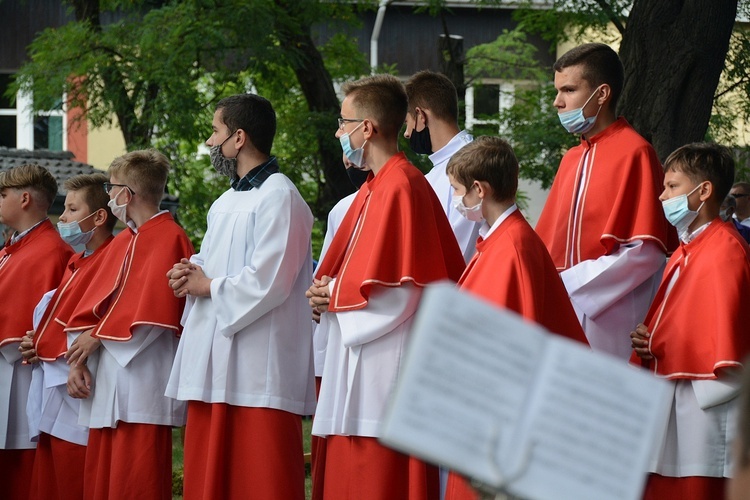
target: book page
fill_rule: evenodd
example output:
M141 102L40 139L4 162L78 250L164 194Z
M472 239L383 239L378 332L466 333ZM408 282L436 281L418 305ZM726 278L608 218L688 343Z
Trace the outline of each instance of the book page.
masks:
M428 287L417 314L401 377L387 414L382 439L386 444L523 498L548 499L639 499L648 461L669 412L669 384L610 356L592 352L588 347L546 332L543 328L527 322L511 312L493 306L451 287L440 285Z
M646 372L607 355L592 352L580 345L566 339L550 337L550 343L538 389L512 445L515 449L504 448L500 453L505 457L513 456L514 469L523 472L516 481L509 477L508 490L524 497L544 499L565 498L588 499L640 499L647 472L648 462L654 445L658 440L669 411L669 385Z
M436 285L426 289L412 332L403 371L383 431L383 440L391 446L441 464L489 483L498 482L499 476L492 459L502 438L501 430L511 431L522 415L530 381L534 378L545 337L542 329L514 315L503 314L495 307L456 290L454 285Z

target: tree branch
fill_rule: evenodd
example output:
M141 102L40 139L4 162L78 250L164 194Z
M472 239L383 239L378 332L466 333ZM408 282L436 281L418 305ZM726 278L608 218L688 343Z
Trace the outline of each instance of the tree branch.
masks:
M615 13L609 3L605 0L595 0L602 10L614 25L617 29L620 34L623 35L625 34L625 26L621 22L619 18Z

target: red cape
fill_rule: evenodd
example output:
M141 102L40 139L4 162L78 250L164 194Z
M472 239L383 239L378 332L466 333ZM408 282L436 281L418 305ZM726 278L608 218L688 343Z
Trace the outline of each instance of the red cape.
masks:
M166 213L152 218L139 228L137 234L128 228L117 235L108 247L104 256L108 264L100 266L89 287L72 316L65 331L73 331L94 328L93 336L102 339L125 341L130 339L135 328L140 325L154 325L180 333L180 321L185 300L176 298L167 282L166 274L181 258L189 258L194 252L192 245L183 230L174 221L170 214Z
M543 243L520 212L516 210L493 231L487 239L478 239L476 252L459 281L462 289L486 299L495 304L509 309L557 334L588 344L558 273Z
M621 244L637 240L652 240L668 253L678 245L675 232L665 219L659 196L663 189L663 172L654 149L621 117L603 131L588 140L582 137L581 144L570 149L563 157L548 198L535 229L545 243L558 270L564 270L582 261L594 259L614 253ZM588 175L582 188L582 199L576 213L576 200L584 165L588 166Z
M748 303L750 296L750 251L747 244L730 224L717 218L692 242L680 246L671 257L658 291L644 322L651 333L650 348L654 360L644 363L633 353L631 363L645 366L657 374L672 379L715 379L720 368L741 366L741 362L750 352L750 307ZM669 293L665 291L677 268L679 274Z
M332 312L360 309L366 306L372 285L397 287L406 281L420 287L432 282L447 278L456 281L460 276L465 264L451 227L433 190L422 173L408 161L402 152L393 156L375 176L370 176L365 184L361 187L335 235L324 259L318 267L316 277L327 275L338 279L329 307Z
M57 287L65 270L65 266L74 251L63 241L50 221L46 220L17 242L0 249L0 326L0 346L13 342L20 342L25 334L33 328L33 311L44 294Z
M106 259L102 257L106 252L107 247L114 237L110 236L90 256L83 258L83 252L74 255L70 258L64 274L41 320L34 339L37 356L44 361L53 361L67 352L67 336L64 330L70 317L81 300L99 267Z

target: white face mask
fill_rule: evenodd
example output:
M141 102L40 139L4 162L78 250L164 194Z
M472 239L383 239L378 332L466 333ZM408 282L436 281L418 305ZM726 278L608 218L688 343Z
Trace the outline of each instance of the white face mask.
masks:
M119 196L127 187L123 187L114 198L109 201L108 205L111 210L113 215L118 219L127 225L127 202L119 206L116 201Z
M480 222L484 220L482 213L482 200L476 205L472 207L466 207L463 201L464 196L458 195L453 195L453 205L456 210L464 217L468 220L474 222Z
M62 239L71 246L85 245L90 242L94 234L96 227L87 232L82 232L79 222L81 222L96 214L94 211L93 213L85 217L79 221L73 221L68 223L60 222L57 223L58 230Z

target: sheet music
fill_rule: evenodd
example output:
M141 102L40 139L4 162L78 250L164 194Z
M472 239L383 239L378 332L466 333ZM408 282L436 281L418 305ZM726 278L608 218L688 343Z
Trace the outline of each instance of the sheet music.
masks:
M427 290L437 299L434 303L429 299L421 304L413 332L430 332L426 335L414 335L409 345L406 363L395 398L397 402L391 418L407 425L392 428L386 433L395 446L410 453L417 448L422 456L490 483L499 481L498 473L491 460L500 440L511 439L498 433L501 428L509 428L521 417L530 381L537 371L537 364L545 339L542 329L515 316L499 315L494 307L449 287Z
M522 420L522 431L518 432L519 440L525 441L521 448L531 446L531 456L524 475L508 489L523 491L525 496L533 498L626 499L640 498L646 474L648 459L668 411L668 385L653 378L650 374L589 350L566 339L549 337L553 344L548 351L533 403L528 408L528 418ZM514 452L506 449L501 452L508 456Z
M383 429L383 442L397 449L446 466L460 473L525 498L636 499L641 495L648 460L666 417L670 400L666 383L606 355L591 352L586 346L547 333L540 327L446 285L428 286L418 313L402 374Z

